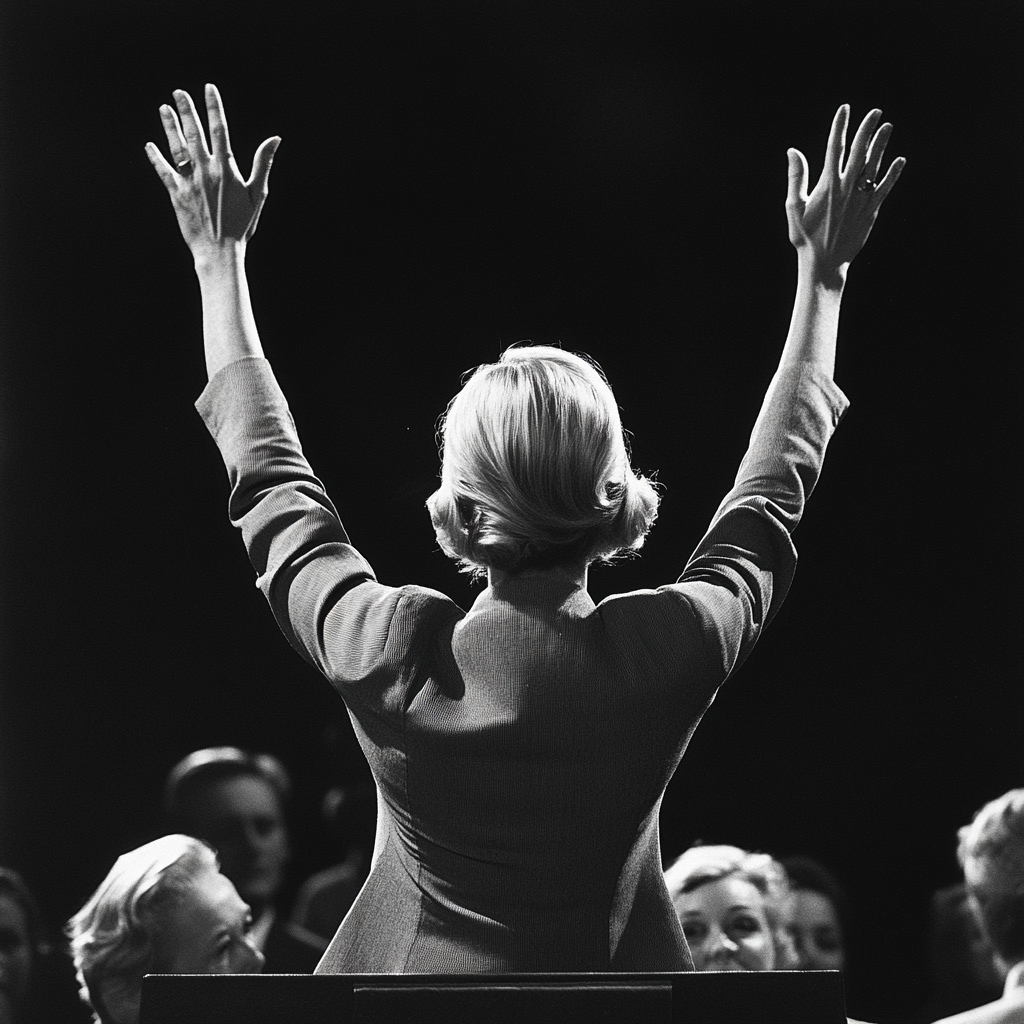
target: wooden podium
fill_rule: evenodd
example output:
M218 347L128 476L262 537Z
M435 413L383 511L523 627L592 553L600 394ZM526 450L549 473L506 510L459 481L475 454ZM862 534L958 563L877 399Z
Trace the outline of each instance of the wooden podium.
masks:
M141 1024L518 1024L810 1024L846 1024L842 975L836 971L808 972L628 974L443 975L149 975L143 980Z

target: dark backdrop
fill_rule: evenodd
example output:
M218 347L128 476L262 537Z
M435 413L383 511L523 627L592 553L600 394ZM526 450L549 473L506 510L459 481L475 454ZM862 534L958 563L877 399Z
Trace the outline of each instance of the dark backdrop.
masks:
M639 561L591 573L593 596L674 580L731 479L785 335L796 273L785 230L786 147L802 148L817 176L834 108L850 101L855 124L875 104L896 124L889 154L909 163L847 285L836 379L853 400L797 539L802 565L784 611L702 723L664 802L663 843L668 858L697 838L820 857L848 884L857 914L850 1008L863 1015L900 1015L928 994L922 945L927 894L956 878L955 831L984 801L1023 781L1021 740L1021 115L1019 3L831 5L490 2L240 5L8 2L0 10L2 96L2 256L0 862L22 869L55 923L77 908L119 853L158 834L157 795L167 766L194 747L229 742L275 751L298 778L299 875L336 855L314 814L325 785L363 770L338 699L278 633L227 517L225 471L192 406L204 382L198 289L167 198L142 149L148 139L165 146L156 109L175 89L220 85L241 165L271 133L284 137L248 265L257 319L313 463L383 582L433 585L468 606L475 590L437 550L423 503L436 482L435 423L464 371L524 337L589 352L607 369L633 436L634 462L666 485L662 515Z

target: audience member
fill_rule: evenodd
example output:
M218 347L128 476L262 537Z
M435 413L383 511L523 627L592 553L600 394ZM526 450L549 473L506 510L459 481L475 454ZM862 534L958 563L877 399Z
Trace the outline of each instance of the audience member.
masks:
M47 950L42 934L40 915L35 901L19 874L10 869L0 868L0 1024L12 1024L29 1019L28 1009L39 961Z
M843 889L833 874L817 861L805 856L791 856L780 860L789 880L791 891L788 916L790 933L801 970L844 970L846 966L847 902Z
M254 754L232 747L214 747L190 753L170 771L165 788L165 808L171 827L210 843L218 853L222 870L251 908L254 919L251 939L265 956L267 973L312 973L328 944L317 936L284 919L277 904L291 851L285 809L291 788L289 776L282 763L267 753Z
M1015 789L988 803L976 814L972 823L960 829L958 855L963 870L968 904L993 952L996 965L1005 975L1003 994L991 1002L944 1019L943 1024L1024 1024L1024 789Z
M370 782L344 787L333 787L324 798L323 813L326 823L339 840L346 855L341 862L315 874L303 883L297 896L292 915L292 921L329 942L334 936L368 876L373 845L376 820L376 787Z
M229 880L219 872L216 855L207 844L186 835L168 835L120 856L97 890L66 926L83 1001L90 1005L99 1024L135 1024L139 1021L142 979L146 973L252 973L260 971L264 959L248 937L252 914Z
M665 872L665 880L697 971L760 971L793 969L797 959L787 928L786 905L789 895L789 884L783 867L766 854L751 853L733 846L719 845L697 845L684 852Z

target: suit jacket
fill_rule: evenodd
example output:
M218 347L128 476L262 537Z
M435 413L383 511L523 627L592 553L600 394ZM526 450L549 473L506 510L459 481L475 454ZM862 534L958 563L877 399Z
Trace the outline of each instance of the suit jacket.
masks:
M585 588L586 573L555 569L511 575L497 574L467 612L436 591L417 586L385 587L351 544L330 499L304 459L288 407L266 360L247 358L222 368L196 403L229 469L231 521L240 528L262 589L286 638L329 680L343 699L378 786L378 823L372 872L316 971L408 973L688 970L692 962L663 880L657 818L664 790L714 692L745 658L789 588L797 557L790 537L820 470L827 442L847 403L829 378L808 365L779 371L771 385L735 482L677 583L593 602Z

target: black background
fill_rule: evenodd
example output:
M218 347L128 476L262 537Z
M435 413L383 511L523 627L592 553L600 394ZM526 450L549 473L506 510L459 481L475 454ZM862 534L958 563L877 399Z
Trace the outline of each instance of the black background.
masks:
M191 406L205 382L198 289L166 195L142 149L148 139L166 147L156 110L180 86L201 100L204 81L219 84L242 169L265 136L283 136L248 266L260 333L297 418L307 453L382 582L432 585L468 607L476 591L437 550L423 502L436 484L435 422L465 371L525 337L591 353L607 371L633 436L634 463L667 486L660 519L639 561L591 573L592 596L672 581L730 482L785 335L796 273L785 230L786 147L802 148L817 176L834 108L849 101L855 123L876 104L896 126L888 155L909 163L847 285L836 378L852 401L797 539L802 563L785 609L702 723L665 800L662 818L666 858L698 838L820 858L842 875L856 907L850 1011L895 1020L927 996L922 927L930 890L956 880L955 831L985 801L1022 782L1021 577L1021 4L718 4L376 1L363 5L62 4L10 0L0 8L2 248L0 862L22 870L54 923L75 911L119 853L159 834L158 793L168 765L195 747L230 742L279 753L298 781L296 878L336 855L314 814L325 786L363 771L338 699L279 635L225 514L227 486L219 456Z

